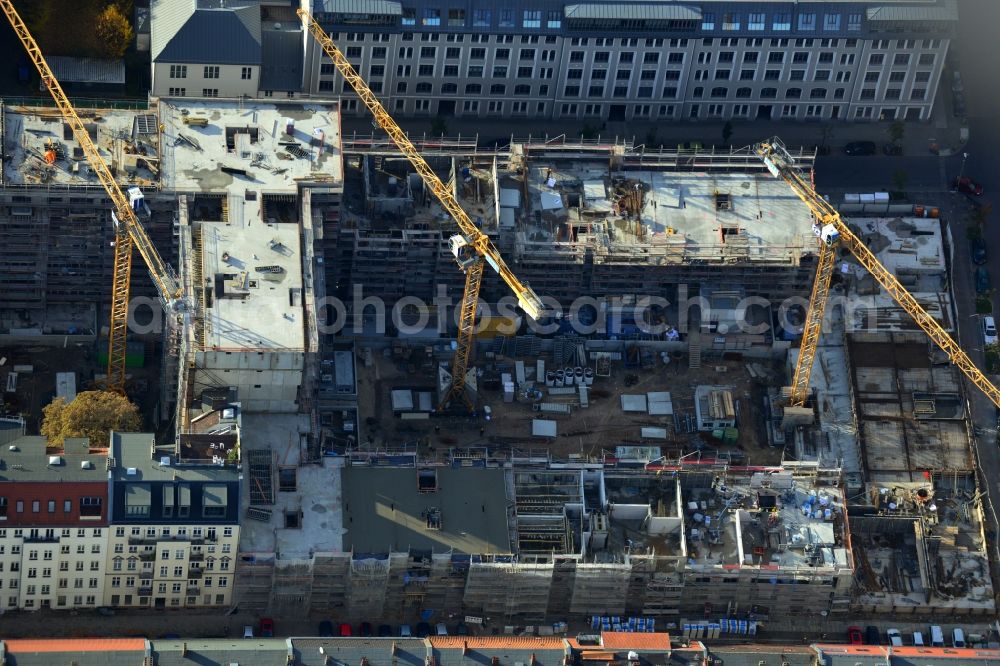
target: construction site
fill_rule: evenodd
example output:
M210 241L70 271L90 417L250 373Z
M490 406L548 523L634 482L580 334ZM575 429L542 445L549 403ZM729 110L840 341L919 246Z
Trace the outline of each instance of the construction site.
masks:
M804 408L787 409L803 323L802 309L781 310L785 299L808 295L819 256L811 209L751 150L650 153L623 143L520 140L486 153L463 141L419 145L434 171L522 280L563 313L534 323L513 309L479 322L465 387L475 410L438 409L448 388L439 372L456 355L454 311L466 280L451 246L453 224L418 173L380 141L341 141L336 103L150 100L146 109L85 112L83 121L123 187L142 188L139 216L185 289L185 312L130 335L147 367L130 366L130 390L152 380L161 399L143 410L185 454L243 470L240 549L233 604L257 612L411 621L431 610L526 624L605 614L674 618L732 617L762 622L793 616L880 612L991 614L995 609L961 375L852 257L838 256L832 294ZM82 385L100 378L114 239L109 203L53 110L3 106L2 281L2 353L20 367L37 362L40 397L57 391L45 356L68 344L91 352L60 357L56 369L77 371ZM955 327L941 222L889 204L851 219L851 226L946 331ZM159 296L135 262L138 322L160 316ZM414 297L383 330L376 307L359 307L356 295L380 297L388 312L404 297ZM487 270L481 300L493 309L506 294L504 283ZM199 441L227 435L239 449L200 450ZM344 305L343 327L330 331L329 297ZM812 169L812 154L791 151L802 172Z

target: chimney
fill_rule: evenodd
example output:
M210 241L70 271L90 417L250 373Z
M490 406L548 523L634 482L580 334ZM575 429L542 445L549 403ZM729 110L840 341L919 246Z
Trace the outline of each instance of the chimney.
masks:
M187 644L185 641L183 644L182 642L181 653L181 657L183 658L187 656Z
M369 662L367 658L368 657L362 657L360 664L360 666L369 666ZM395 650L395 642L393 642L393 654Z
M491 659L491 666L499 666L500 662L499 657L495 656L494 655Z
M394 656L397 652L397 644L395 640L391 643L391 647L390 654Z
M468 641L467 640L463 640L463 647L462 652L463 656L468 655L469 651Z
M535 666L537 662L536 660L536 656L534 652L532 652L530 656L529 665L530 666Z

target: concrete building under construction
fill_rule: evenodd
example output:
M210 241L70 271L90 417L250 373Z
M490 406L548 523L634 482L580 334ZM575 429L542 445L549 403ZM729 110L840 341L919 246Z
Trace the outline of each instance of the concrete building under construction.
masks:
M241 560L237 568L237 596L240 607L286 613L320 611L351 619L376 618L406 620L431 607L512 622L597 615L700 616L707 610L729 616L766 618L819 610L846 611L853 572L843 497L832 474L807 466L775 474L729 470L699 471L677 468L657 473L594 466L513 468L485 466L424 467L405 456L369 458L358 452L339 465L322 465L327 486L291 524L244 526ZM318 543L303 541L306 535L317 535ZM313 493L300 483L299 491Z

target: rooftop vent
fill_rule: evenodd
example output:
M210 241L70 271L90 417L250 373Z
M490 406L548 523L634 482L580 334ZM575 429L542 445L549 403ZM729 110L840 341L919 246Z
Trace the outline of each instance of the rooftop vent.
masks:
M88 460L83 460L80 465L82 470L83 469L85 470L94 469L94 466L92 462Z
M63 460L61 456L57 455L49 456L48 465L53 466L58 466L62 464Z
M8 448L8 450L12 452L16 452L20 450L19 449L17 445L11 444Z
M161 466L170 466L171 462L170 456L163 456L160 458L160 462Z
M138 475L137 474L137 468L133 467L129 467L128 469L127 467L127 475L132 476Z

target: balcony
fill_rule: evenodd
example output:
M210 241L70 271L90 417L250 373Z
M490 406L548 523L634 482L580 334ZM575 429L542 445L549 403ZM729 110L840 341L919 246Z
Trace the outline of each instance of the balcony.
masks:
M197 579L202 577L204 573L203 569L193 568L188 571L188 579Z
M201 591L200 586L196 585L191 585L189 584L186 589L187 589L187 595L199 595Z
M153 571L141 571L138 576L140 580L152 580L154 576Z
M143 561L150 561L155 560L156 556L156 551L143 551L138 553L139 559Z
M189 552L189 561L203 561L205 557L205 554L201 552Z
M146 586L140 586L137 593L141 596L150 596L152 593L152 585Z
M24 543L59 543L59 536L54 536L37 535L33 536L29 535L25 535L23 538Z

